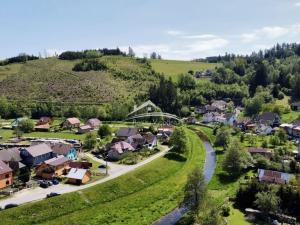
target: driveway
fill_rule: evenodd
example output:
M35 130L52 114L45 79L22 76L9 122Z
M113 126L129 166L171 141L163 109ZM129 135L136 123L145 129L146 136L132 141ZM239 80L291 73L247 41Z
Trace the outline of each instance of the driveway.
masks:
M108 172L108 176L100 180L85 185L79 186L75 186L67 184L61 184L55 185L45 189L39 187L32 189L26 189L18 192L7 198L0 200L0 206L2 209L5 205L13 203L18 205L34 201L38 201L44 199L48 193L55 192L61 194L68 193L81 190L109 181L134 170L142 166L147 164L156 159L164 155L170 149L165 146L164 145L162 151L152 156L145 160L134 165L129 165L129 166L112 163L108 163L109 168ZM105 163L103 160L97 158L90 154L88 156L93 158L93 160Z

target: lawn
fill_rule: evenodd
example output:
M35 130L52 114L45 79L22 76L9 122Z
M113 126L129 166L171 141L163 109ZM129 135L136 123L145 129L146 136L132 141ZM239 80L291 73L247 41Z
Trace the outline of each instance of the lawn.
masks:
M162 73L167 77L172 77L173 81L177 81L178 78L180 74L185 74L190 70L197 71L201 71L209 69L213 69L220 64L209 63L199 62L185 61L169 60L151 60L151 64L153 69L157 72Z
M74 139L84 141L87 134L75 134L74 132L70 131L64 131L60 132L35 132L27 133L22 136L26 137L43 138L53 138L70 139Z
M26 205L0 212L3 224L16 224L20 225L35 224L53 224L57 225L64 224L80 225L93 224L151 224L158 219L176 207L182 199L182 190L185 184L187 175L196 167L203 167L205 156L203 144L196 134L190 130L186 130L188 135L188 152L185 157L174 157L174 153L170 153L136 170L125 175L100 185L77 192L67 194L35 203L30 203Z

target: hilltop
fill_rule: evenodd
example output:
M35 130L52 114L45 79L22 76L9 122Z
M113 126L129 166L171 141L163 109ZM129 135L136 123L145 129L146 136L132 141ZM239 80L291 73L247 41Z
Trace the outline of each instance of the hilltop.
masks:
M137 95L147 93L150 84L158 81L158 77L147 62L128 57L118 56L103 56L96 59L99 62L106 65L106 69L99 71L75 72L73 69L74 65L82 61L80 60L62 60L55 58L51 58L34 60L23 63L16 63L0 66L0 84L1 94L10 99L43 100L72 101L82 101L105 102L131 100Z

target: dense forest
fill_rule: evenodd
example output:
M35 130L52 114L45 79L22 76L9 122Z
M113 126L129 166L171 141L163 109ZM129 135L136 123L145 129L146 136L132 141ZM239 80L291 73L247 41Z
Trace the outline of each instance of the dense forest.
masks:
M275 99L282 99L285 95L290 96L292 101L300 101L300 45L294 44L279 44L268 50L260 51L249 56L243 56L229 55L206 58L211 62L221 62L222 66L218 67L213 73L210 81L196 82L191 75L192 73L182 75L176 84L165 81L162 79L160 83L150 88L150 99L167 111L184 116L189 114L188 107L193 107L205 104L215 99L224 99L229 102L233 102L237 106L246 106L246 115L250 116L254 116L258 114L264 104L270 103ZM164 90L167 85L169 90ZM164 96L159 99L158 96Z

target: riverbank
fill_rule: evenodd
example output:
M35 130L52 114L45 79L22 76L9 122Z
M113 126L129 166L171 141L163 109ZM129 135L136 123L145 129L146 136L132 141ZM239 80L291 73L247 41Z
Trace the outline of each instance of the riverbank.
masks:
M204 176L207 183L209 183L212 178L213 177L216 166L216 158L215 151L208 139L208 138L205 134L198 131L197 133L198 137L202 140L206 153L204 166L203 171ZM178 207L163 217L158 221L153 224L155 225L172 225L178 222L187 211L187 208L182 207Z

